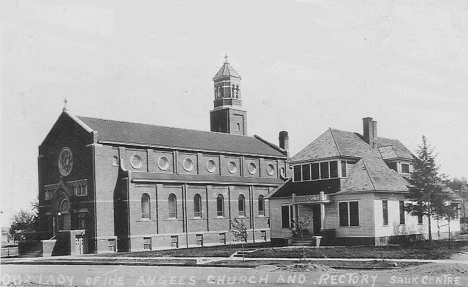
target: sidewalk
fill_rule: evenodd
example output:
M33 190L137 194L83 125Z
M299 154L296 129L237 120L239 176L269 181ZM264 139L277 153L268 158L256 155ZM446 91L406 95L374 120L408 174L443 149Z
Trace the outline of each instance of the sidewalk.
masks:
M48 264L55 265L59 264L68 265L136 265L159 266L213 266L213 263L221 261L235 261L238 266L238 261L258 261L260 266L262 261L269 262L273 261L284 262L300 261L300 258L253 258L231 257L111 257L83 255L84 256L57 256L44 258L40 257L32 258L2 258L1 264ZM453 264L468 264L468 253L463 253L450 260L435 260L413 259L388 259L366 258L306 258L305 260L309 262L333 261L352 262L372 261L401 262L426 263Z

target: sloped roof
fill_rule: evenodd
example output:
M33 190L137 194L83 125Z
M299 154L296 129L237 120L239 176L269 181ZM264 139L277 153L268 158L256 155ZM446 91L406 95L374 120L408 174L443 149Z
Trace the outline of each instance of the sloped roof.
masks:
M321 135L311 143L290 159L290 162L297 162L305 160L311 160L323 158L334 157L341 155L334 139L332 135L331 128Z
M124 144L130 144L195 150L232 153L250 155L261 155L279 157L287 157L280 149L275 149L273 145L265 142L255 137L244 136L213 132L193 130L144 124L102 119L78 116L77 118L92 130L97 132L97 138L98 142L110 142Z
M396 139L391 139L378 137L374 139L374 140L381 153L384 160L389 159L398 158L411 160L413 159L413 155L410 150L405 147L400 141ZM388 153L389 149L393 150L393 153Z
M234 77L241 78L239 74L232 68L228 62L225 62L218 72L216 74L213 79L216 79L222 77Z
M365 159L361 159L355 164L350 172L348 179L344 183L338 193L361 191L408 191L407 186L408 182L400 175L392 169L388 168L386 164L380 159L372 157L366 157Z
M350 157L361 158L364 152L376 155L379 154L365 142L360 135L356 133L338 130L330 128L310 144L293 157L290 161L295 162L305 161L333 157Z
M289 161L292 163L298 163L317 160L333 158L333 157L354 158L358 160L348 172L348 178L341 179L341 186L336 187L337 193L375 191L383 191L406 192L408 183L403 176L388 167L384 160L384 156L390 158L393 156L402 157L412 156L409 150L405 147L397 140L393 140L380 138L381 149L375 148L365 142L361 134L338 130L330 128L297 154ZM308 182L295 182L289 181L275 191L270 197L278 197L289 196L293 193L300 194L311 194L320 191L328 193L323 186L311 186L314 181ZM329 179L330 184L335 184L336 179Z

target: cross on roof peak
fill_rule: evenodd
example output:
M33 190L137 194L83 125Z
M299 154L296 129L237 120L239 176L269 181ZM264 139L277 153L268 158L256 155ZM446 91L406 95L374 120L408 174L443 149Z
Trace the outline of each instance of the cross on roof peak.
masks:
M228 60L228 56L226 53L224 57L225 59L225 63L229 62L228 61L227 58Z
M63 111L67 111L67 110L66 106L68 101L67 101L66 97L64 100L64 104Z

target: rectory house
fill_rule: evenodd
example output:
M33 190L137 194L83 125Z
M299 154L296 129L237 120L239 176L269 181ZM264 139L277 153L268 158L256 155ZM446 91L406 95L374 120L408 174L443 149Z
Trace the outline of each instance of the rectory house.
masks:
M368 117L363 119L363 134L338 130L330 128L288 161L293 170L291 178L268 196L271 214L275 214L271 219L271 241L276 244L287 244L294 240L291 235L291 229L295 221L300 219L310 223L305 229L306 237L321 239L323 244L354 245L358 244L375 245L382 245L401 240L414 240L428 237L428 218L410 216L404 209L408 187L407 177L411 175L413 155L399 140L377 137L377 122ZM432 220L433 239L447 237L449 228L447 222ZM450 222L450 230L453 236L458 236L460 232L460 223L458 217ZM453 196L453 202L458 203L457 197Z

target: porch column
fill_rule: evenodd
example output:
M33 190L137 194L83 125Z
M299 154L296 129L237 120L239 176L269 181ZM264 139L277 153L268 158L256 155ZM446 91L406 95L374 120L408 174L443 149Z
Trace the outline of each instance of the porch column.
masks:
M325 207L324 203L320 203L320 207L321 223L321 228L323 231L324 227L325 211Z
M292 206L291 204L292 221L293 223L296 219L297 221L297 209L298 209L297 205L293 204L295 203L295 195L293 192L292 197ZM294 227L294 224L292 224L292 227Z

